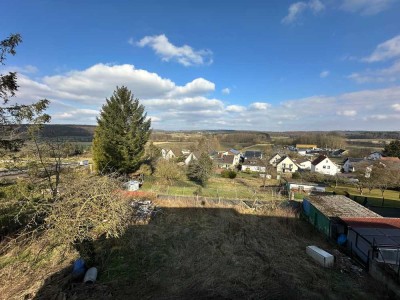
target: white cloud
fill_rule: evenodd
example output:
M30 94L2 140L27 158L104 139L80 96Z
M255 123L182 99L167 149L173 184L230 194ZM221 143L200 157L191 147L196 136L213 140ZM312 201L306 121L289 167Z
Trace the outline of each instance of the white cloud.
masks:
M363 61L371 63L374 62L384 61L390 59L400 56L400 35L398 35L378 45L374 51L370 56L364 58Z
M156 36L146 36L136 43L139 47L143 47L147 46L151 47L162 60L167 62L173 60L185 66L202 65L212 64L212 52L206 49L200 50L195 50L191 47L187 45L180 46L176 46L172 44L164 34ZM133 41L131 38L127 43L132 43Z
M325 78L329 76L330 74L331 73L327 70L325 70L321 72L319 76L321 77L319 78Z
M395 111L400 111L400 103L396 103L391 106Z
M385 10L390 7L390 5L396 1L397 0L343 0L342 3L340 7L342 10L354 13L359 13L362 15L373 15L379 13L384 10Z
M144 106L149 117L153 120L153 126L158 129L214 129L265 130L398 130L400 105L400 85L384 89L365 90L333 96L318 95L305 98L288 100L278 104L256 102L245 105L229 105L222 100L206 95L214 89L215 84L203 78L198 78L180 86L170 79L161 77L157 74L135 68L131 65L108 65L98 64L83 70L76 70L63 74L33 79L22 73L19 78L20 89L15 100L22 104L26 101L36 101L41 98L45 97L51 100L49 111L54 123L73 124L96 124L96 119L106 98L110 97L116 86L127 85Z
M246 107L237 105L230 105L226 107L226 111L231 112L244 112L246 109Z
M367 83L373 83L394 82L400 80L400 60L394 62L390 67L379 69L372 70L368 69L362 72L354 72L346 77L358 83L362 84Z
M177 87L167 95L170 97L174 97L191 96L202 95L206 93L213 92L215 89L215 84L203 78L198 78L186 84L185 86L181 86Z
M255 103L251 103L249 107L250 109L259 110L267 110L271 105L269 103L259 102L253 102Z
M230 94L231 90L229 88L225 88L221 90L222 93L226 95Z
M291 4L288 9L288 14L283 18L281 22L284 24L290 24L296 22L302 15L302 14L308 10L316 14L320 12L325 9L325 6L321 1L317 0L311 0L307 2L302 1Z
M342 111L338 111L337 114L340 115L346 116L349 117L355 116L357 115L357 111L353 110L346 110Z

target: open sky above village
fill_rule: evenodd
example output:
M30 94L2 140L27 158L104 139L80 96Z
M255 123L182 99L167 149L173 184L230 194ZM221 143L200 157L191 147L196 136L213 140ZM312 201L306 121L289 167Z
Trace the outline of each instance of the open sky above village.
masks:
M45 98L52 100L49 111L53 124L96 124L96 117L105 101L117 86L126 85L145 107L155 129L177 130L202 129L266 130L271 131L304 130L400 130L400 0L320 0L288 1L284 0L258 1L152 1L28 1L16 0L2 2L0 24L2 40L12 33L21 33L23 40L15 57L8 57L5 66L1 66L1 72L18 71L19 92L15 100L19 103L26 103Z

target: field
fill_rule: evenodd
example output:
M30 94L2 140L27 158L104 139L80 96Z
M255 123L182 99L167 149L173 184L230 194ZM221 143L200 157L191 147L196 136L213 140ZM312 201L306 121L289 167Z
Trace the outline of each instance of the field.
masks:
M305 246L316 245L330 251L335 251L312 226L298 218L293 212L279 207L258 211L234 207L222 207L205 202L203 205L178 201L158 200L157 205L161 211L149 224L131 225L120 239L97 240L92 247L95 259L92 263L99 267L98 281L95 285L69 284L70 263L80 255L76 251L64 252L64 258L59 249L41 253L37 259L26 250L19 256L1 256L0 261L0 299L49 299L56 296L71 299L322 299L387 299L385 290L374 282L365 272L359 272L338 262L333 269L323 269L305 254ZM35 249L42 246L40 238L35 244ZM16 265L24 267L15 269Z
M264 191L261 189L262 181L258 174L251 174L239 173L236 179L223 178L218 175L217 174L210 178L209 182L205 188L195 183L186 179L177 181L169 185L159 183L155 177L147 177L141 190L153 192L159 194L175 196L193 196L198 195L206 197L232 199L270 200L281 199L274 188L268 188ZM267 180L266 185L275 185L279 182L275 180Z
M369 192L369 190L365 188L364 189L363 195L360 195L359 191L356 187L346 186L339 186L335 188L333 187L328 188L327 191L334 191L339 194L343 194L348 193L353 197L357 197L358 202L362 202L362 198L367 197L369 205L377 206L381 206L383 205L389 207L396 207L400 208L400 192L391 190L386 190L384 193L384 200L383 202L381 191L378 189L374 189Z

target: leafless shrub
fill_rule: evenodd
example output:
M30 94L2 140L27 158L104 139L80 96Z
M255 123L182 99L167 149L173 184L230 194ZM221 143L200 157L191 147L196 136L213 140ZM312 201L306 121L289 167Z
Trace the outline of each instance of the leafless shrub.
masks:
M52 236L52 240L62 243L72 244L86 240L93 240L101 236L110 237L119 237L124 231L131 212L131 208L126 200L118 191L121 185L118 179L108 176L87 176L69 182L63 187L64 191L60 194L60 200L53 204L48 216L45 221L45 225L48 231Z

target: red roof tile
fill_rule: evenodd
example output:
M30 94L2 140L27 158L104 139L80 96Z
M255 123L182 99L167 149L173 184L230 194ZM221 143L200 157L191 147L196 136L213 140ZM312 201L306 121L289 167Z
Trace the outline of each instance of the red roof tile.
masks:
M366 228L400 228L400 218L340 218L351 227Z

